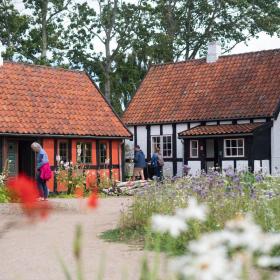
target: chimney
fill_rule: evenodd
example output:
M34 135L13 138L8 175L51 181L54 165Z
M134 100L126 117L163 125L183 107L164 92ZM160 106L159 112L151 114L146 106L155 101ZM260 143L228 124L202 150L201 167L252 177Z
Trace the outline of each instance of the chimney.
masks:
M0 40L0 67L3 66L3 61L2 52L3 46Z
M213 63L217 61L221 53L221 47L219 42L215 41L211 42L209 42L208 45L207 56L207 60L206 58L207 63Z

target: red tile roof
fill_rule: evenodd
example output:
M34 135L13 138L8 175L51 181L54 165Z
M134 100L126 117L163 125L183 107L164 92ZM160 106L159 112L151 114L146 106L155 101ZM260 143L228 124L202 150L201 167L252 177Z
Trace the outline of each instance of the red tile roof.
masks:
M193 128L179 133L179 137L195 136L216 135L237 134L249 134L253 132L256 129L265 124L263 123L250 123L246 124L234 124L236 125L231 124L217 125L212 125L198 126Z
M206 63L206 59L199 59L182 62L152 66L136 93L123 117L124 123L130 124L167 123L200 120L245 118L252 117L271 117L275 112L280 100L280 49L249 53L236 55L222 56L214 63Z
M61 135L93 136L120 137L130 137L131 135L109 105L85 72L74 71L42 66L37 66L19 63L5 62L0 69L0 133L40 134Z

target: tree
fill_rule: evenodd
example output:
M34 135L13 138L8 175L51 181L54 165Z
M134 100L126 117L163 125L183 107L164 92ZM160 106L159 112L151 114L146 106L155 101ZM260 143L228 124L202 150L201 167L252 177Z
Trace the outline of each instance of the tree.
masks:
M47 55L48 51L53 58L51 59L57 63L59 58L59 51L63 51L64 45L62 35L64 28L63 23L64 17L72 0L23 0L26 8L32 11L31 23L31 27L29 31L29 36L24 47L23 53L26 58L31 60L35 63L42 64L46 64L50 62L50 60Z
M2 56L6 59L12 59L14 55L20 53L25 40L24 37L29 25L29 18L24 15L20 15L10 0L2 0L0 3L0 40L6 49Z
M150 33L151 42L153 42L155 58L156 59L159 52L161 55L162 62L174 61L184 59L194 59L200 52L204 52L209 41L217 40L221 42L225 53L231 50L236 44L247 41L251 38L255 37L262 31L272 35L279 32L280 20L280 0L155 0L151 1L147 0L144 7L149 7L150 18L153 23L153 28Z
M101 89L104 89L104 94L107 100L111 102L113 95L111 88L113 72L116 56L120 54L124 54L130 47L130 37L132 33L134 18L134 14L135 6L129 4L123 3L119 0L97 0L97 12L86 3L76 5L76 11L71 18L71 24L67 32L69 35L69 43L70 41L68 56L72 64L76 67L80 67L81 61L86 70L93 76L98 76L98 81ZM97 54L94 49L98 41L103 47L103 52Z

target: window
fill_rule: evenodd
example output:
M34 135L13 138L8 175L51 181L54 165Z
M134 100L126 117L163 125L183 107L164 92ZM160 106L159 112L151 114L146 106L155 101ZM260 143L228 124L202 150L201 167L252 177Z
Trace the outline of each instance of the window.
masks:
M77 162L80 163L91 163L92 161L92 147L91 143L87 142L79 142L81 143L77 143Z
M198 148L198 140L190 140L190 157L193 158L197 158L199 157Z
M244 157L244 139L242 138L238 139L225 139L224 142L224 153L225 157Z
M168 157L172 157L172 136L170 135L163 135L161 136L152 136L152 152L156 152L155 151L157 147L160 148L161 154L162 152L163 157L168 158Z
M105 164L107 156L107 144L105 143L100 143L99 148L100 163L103 164Z
M64 141L59 141L58 144L58 150L59 160L65 162L69 161L68 150L68 142Z

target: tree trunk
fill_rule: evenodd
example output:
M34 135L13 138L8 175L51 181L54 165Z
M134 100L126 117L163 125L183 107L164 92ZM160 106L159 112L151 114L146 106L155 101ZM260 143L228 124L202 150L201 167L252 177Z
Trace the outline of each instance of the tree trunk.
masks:
M108 102L111 103L111 61L110 44L110 36L105 36L107 37L105 41L105 79L105 96Z
M47 49L48 45L47 34L47 22L48 4L48 0L44 0L43 2L42 0L42 8L41 12L42 18L42 38L41 55L41 59L44 63L47 59Z

